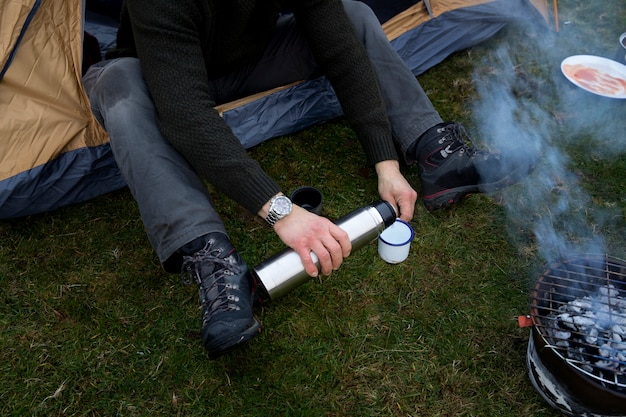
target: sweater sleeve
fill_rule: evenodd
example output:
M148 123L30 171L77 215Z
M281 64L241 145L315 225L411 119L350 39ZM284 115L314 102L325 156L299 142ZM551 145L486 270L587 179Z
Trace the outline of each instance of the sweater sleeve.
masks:
M274 195L280 190L279 186L266 174L257 161L253 160L214 108L215 103L209 95L207 65L203 52L199 27L206 22L210 10L199 10L197 2L181 0L168 1L128 0L128 7L135 45L145 79L156 108L160 129L177 150L184 156L198 173L216 188L254 214Z
M391 159L399 160L392 138L391 130L380 91L376 75L365 50L358 38L352 24L347 15L340 0L295 0L294 5L298 25L303 28L315 56L335 90L345 116L353 128L363 147L369 164Z

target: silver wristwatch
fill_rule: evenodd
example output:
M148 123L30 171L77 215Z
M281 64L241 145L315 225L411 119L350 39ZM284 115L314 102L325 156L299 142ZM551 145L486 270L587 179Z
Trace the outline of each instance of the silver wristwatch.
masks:
M273 227L276 222L281 219L290 214L292 210L292 203L290 199L286 196L282 195L277 195L270 200L270 204L268 214L265 220L266 220L269 225Z

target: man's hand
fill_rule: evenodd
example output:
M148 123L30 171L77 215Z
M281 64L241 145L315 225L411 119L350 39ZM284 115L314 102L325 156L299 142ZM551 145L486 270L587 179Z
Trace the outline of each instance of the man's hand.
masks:
M405 221L410 221L413 217L415 205L417 198L417 193L402 174L399 167L399 162L394 160L387 160L377 163L375 166L378 178L378 189L380 197L384 200L389 202L399 214L399 218Z
M309 212L301 207L294 205L292 213L275 223L274 230L283 242L299 254L306 271L309 275L314 277L318 275L318 271L311 257L311 251L315 254L319 260L321 273L325 275L330 275L332 271L339 268L344 258L350 254L352 246L347 233L328 219Z
M339 268L344 258L350 254L352 247L347 233L328 219L309 212L301 207L294 204L291 213L274 224L274 230L282 241L299 255L307 273L314 278L320 272L311 257L311 253L315 254L319 261L321 273L325 275L330 275L332 271ZM269 208L269 200L258 213L259 217L266 218Z

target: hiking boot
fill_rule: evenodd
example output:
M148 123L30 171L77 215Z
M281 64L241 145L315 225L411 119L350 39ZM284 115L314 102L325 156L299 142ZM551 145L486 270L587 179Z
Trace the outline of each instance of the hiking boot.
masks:
M260 332L260 325L253 315L252 310L253 291L251 287L253 282L246 264L237 253L224 233L211 233L202 238L205 243L203 247L189 255L184 253L193 243L182 249L183 255L182 275L184 283L189 284L193 281L199 285L199 296L202 307L202 321L201 332L203 343L210 358L214 359L255 336Z
M420 178L423 201L428 210L435 210L448 207L459 202L467 195L473 193L491 193L517 182L529 174L533 167L529 157L525 154L519 157L505 159L499 154L476 149L469 138L467 133L462 125L451 122L435 125L420 137L412 157L417 161Z

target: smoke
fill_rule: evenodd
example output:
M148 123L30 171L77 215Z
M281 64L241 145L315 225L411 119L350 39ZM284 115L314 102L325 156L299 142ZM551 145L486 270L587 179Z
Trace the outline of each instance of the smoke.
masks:
M551 33L543 32L528 32L523 45L504 42L487 52L481 65L474 71L473 81L478 96L472 107L474 134L480 144L500 151L512 170L519 166L535 165L533 171L518 184L502 192L502 199L511 223L511 232L523 234L532 230L534 249L548 262L563 260L580 254L607 253L607 244L602 232L617 218L623 218L615 209L597 207L585 188L570 156L571 151L584 152L585 157L597 163L604 163L601 158L612 158L626 151L626 138L623 120L624 105L617 100L594 96L572 85L560 72L560 62L568 55L555 46L555 40Z

